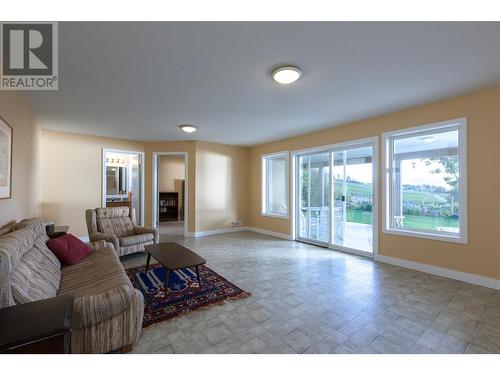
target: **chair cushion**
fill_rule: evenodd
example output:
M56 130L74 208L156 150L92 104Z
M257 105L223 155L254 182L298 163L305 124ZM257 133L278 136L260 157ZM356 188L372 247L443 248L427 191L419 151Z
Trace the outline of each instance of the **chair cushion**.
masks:
M121 206L117 207L106 207L96 208L95 210L97 219L98 218L112 218L125 217L129 217L130 211L129 207L124 206Z
M147 242L150 242L154 240L154 235L151 233L144 233L146 234L141 234L124 237L119 238L119 242L120 246L128 246L135 245Z
M134 228L130 217L126 216L124 217L102 218L97 218L97 224L99 232L104 233L108 235L114 235L118 237L130 236L134 234Z
M58 294L73 294L76 298L88 295L99 294L124 285L132 287L131 283L127 276L115 250L108 248L103 248L95 251L83 259L77 264L61 268L62 274L60 286Z
M92 253L92 247L71 234L66 234L64 235L47 241L47 245L50 250L55 254L62 264L67 265L73 265L78 263L82 259Z

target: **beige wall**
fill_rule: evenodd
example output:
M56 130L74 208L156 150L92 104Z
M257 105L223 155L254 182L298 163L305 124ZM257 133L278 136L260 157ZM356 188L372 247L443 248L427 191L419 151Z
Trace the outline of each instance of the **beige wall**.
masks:
M51 220L59 224L70 224L72 233L81 236L87 236L84 214L86 208L101 206L101 168L102 148L141 151L145 151L145 225L152 226L152 157L154 152L186 152L188 156L188 231L192 232L231 227L229 222L238 219L247 222L247 157L248 149L205 142L139 142L50 131L43 130L42 202L42 215L45 220Z
M101 206L102 172L102 149L107 148L119 150L140 151L145 153L144 167L145 171L145 225L152 226L152 152L164 152L183 151L189 153L189 176L192 183L189 187L189 230L194 232L195 212L194 195L195 173L195 142L140 142L109 138L43 130L42 201L42 218L61 224L68 224L72 233L79 236L87 236L84 211L88 208Z
M394 130L467 116L468 178L468 244L461 244L392 235L381 233L382 218L379 211L379 254L500 279L500 91L500 87L492 89L486 90L401 111L353 123L250 148L249 161L249 218L251 226L287 234L291 233L290 220L265 217L260 215L261 197L261 168L260 155L285 150L290 151L374 136L381 136L382 132ZM382 194L379 194L379 207L382 207L381 200Z
M53 221L58 225L69 224L71 233L78 236L88 236L85 221L85 209L90 208L100 207L102 199L102 149L106 148L137 151L144 151L143 143L110 138L89 136L43 130L42 139L42 176L41 180L42 190L42 208L41 212L43 219Z
M185 163L183 157L171 156L160 156L159 161L159 178L158 183L160 192L176 192L175 180L185 180Z
M182 218L183 204L183 195L182 183L185 179L185 164L184 157L180 156L169 156L165 155L159 157L159 173L158 180L159 192L178 192L179 208L179 217Z
M196 147L196 231L204 231L232 227L230 221L241 220L243 225L247 225L248 201L248 148L205 142L197 142Z
M0 115L13 129L12 195L10 199L0 199L0 227L14 220L19 220L26 217L35 216L39 213L40 195L40 186L39 182L40 170L40 154L41 132L39 127L34 124L31 111L24 97L20 93L0 91Z

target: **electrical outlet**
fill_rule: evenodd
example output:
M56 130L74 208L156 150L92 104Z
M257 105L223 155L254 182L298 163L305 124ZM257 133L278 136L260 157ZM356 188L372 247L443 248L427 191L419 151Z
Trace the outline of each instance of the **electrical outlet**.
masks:
M236 220L234 221L233 222L232 220L231 225L235 226L239 226L241 225L241 221L240 220Z

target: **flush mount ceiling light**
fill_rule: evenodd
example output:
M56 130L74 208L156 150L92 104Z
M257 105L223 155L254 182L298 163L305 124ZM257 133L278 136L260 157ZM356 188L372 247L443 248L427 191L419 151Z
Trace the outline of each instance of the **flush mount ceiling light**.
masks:
M187 133L195 133L193 132L197 131L197 127L192 125L181 125L180 127L182 131L186 132Z
M294 82L298 80L302 74L301 70L297 67L293 66L283 66L276 69L272 72L272 76L275 81L281 84L289 84Z

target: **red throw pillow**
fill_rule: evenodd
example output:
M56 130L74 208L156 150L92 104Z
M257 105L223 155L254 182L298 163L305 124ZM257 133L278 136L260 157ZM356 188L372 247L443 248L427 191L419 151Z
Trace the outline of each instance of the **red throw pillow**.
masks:
M51 239L46 242L48 247L64 265L73 265L79 263L81 259L92 253L92 249L90 246L71 234L66 234L62 236L55 239Z

